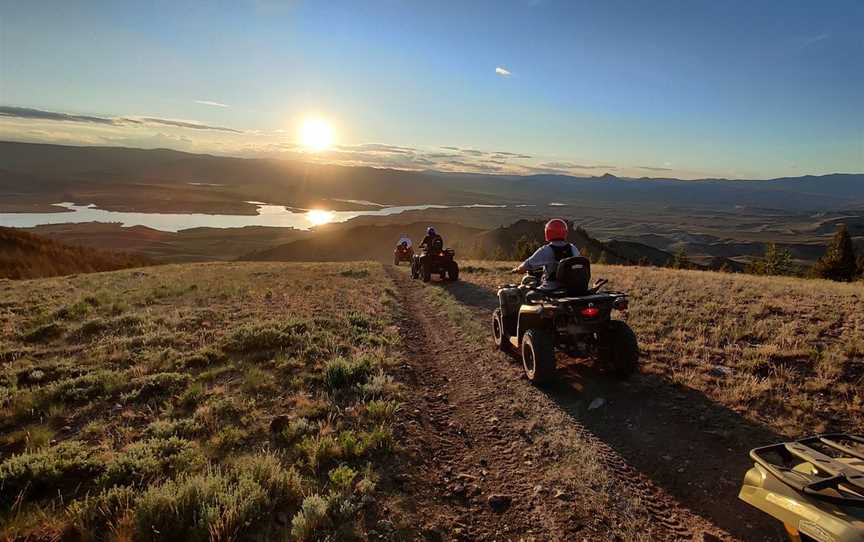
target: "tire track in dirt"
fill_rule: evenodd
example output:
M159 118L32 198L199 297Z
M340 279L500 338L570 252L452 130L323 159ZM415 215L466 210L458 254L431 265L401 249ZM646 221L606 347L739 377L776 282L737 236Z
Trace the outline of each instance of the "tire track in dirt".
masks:
M488 342L473 340L456 327L447 316L426 301L429 292L412 282L406 274L388 266L385 270L395 284L400 305L399 327L412 367L403 378L410 386L412 415L405 436L414 454L409 492L425 510L417 510L426 526L425 539L463 540L733 540L731 536L676 502L542 392L525 382L511 364L504 364ZM586 463L599 462L599 471L612 478L592 481L604 489L568 484L561 470L568 443L575 440L591 450ZM492 495L503 495L500 509L492 505L498 504ZM582 477L581 465L574 478Z

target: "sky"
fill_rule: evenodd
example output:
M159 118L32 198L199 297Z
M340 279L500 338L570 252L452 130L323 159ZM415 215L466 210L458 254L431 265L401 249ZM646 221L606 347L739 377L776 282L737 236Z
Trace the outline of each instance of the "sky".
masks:
M476 0L447 2L398 0L98 1L0 0L0 139L87 145L116 145L247 156L279 157L398 168L531 174L541 172L619 176L765 178L837 172L864 172L864 1L611 0ZM333 145L313 152L299 134L305 121L315 118L332 127Z

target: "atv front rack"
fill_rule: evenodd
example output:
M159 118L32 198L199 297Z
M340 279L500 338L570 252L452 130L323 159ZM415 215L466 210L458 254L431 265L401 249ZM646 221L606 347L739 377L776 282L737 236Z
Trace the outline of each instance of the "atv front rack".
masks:
M803 494L835 504L845 506L864 507L864 436L844 433L829 433L753 449L750 453L751 458L782 482ZM806 464L806 469L801 468Z

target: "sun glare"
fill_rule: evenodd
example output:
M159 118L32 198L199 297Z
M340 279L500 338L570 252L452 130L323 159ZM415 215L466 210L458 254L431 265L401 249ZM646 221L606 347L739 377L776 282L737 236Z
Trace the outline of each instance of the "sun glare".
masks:
M315 151L321 151L330 147L333 142L333 131L331 125L325 120L318 118L311 118L304 121L301 127L300 134L300 139L302 144L309 149Z
M333 212L318 209L314 209L307 212L306 216L308 221L312 224L317 226L331 222L333 218Z

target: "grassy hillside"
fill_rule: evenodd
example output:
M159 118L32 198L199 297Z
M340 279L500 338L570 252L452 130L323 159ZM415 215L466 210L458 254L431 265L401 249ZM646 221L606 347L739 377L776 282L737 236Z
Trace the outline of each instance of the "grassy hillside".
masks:
M0 282L0 531L0 539L22 537L103 539L109 535L122 540L223 540L254 537L310 539L313 533L345 539L366 520L373 528L377 519L368 509L380 470L394 445L390 422L399 408L397 387L387 373L398 338L389 323L388 283L376 265L343 265L214 264L181 266L43 280L37 283Z
M152 261L143 256L72 246L15 229L0 227L0 278L22 279L115 270L119 269L152 265Z
M644 370L683 387L699 390L718 402L787 436L833 430L864 431L864 420L859 416L864 406L864 287L861 283L849 284L781 277L765 277L711 272L597 265L592 268L592 276L610 278L609 288L627 292L632 296L627 320L636 332L643 354ZM514 279L505 273L513 265L481 262L465 268L460 278L484 288L490 297L498 285Z

